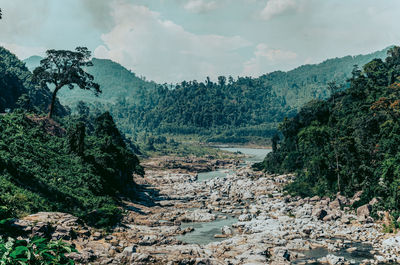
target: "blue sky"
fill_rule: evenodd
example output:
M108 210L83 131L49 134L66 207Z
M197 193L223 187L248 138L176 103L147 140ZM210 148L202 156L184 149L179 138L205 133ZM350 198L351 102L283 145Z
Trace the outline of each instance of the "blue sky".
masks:
M173 83L185 80L204 80L208 75L214 79L219 75L246 76L256 76L276 70L288 70L303 64L320 62L328 58L367 53L382 49L390 45L400 45L400 32L397 27L400 23L400 1L395 0L198 0L0 0L0 7L3 11L3 18L0 22L0 44L13 51L22 59L35 54L43 55L45 49L73 49L77 46L87 46L95 57L113 59L138 74L161 83Z

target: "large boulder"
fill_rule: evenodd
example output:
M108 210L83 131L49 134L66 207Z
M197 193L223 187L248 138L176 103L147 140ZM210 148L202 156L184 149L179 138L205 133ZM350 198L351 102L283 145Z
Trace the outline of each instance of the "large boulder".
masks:
M225 227L222 227L221 231L223 235L231 235L233 234L233 230L228 226L223 226Z
M321 208L314 208L314 210L312 212L312 216L316 218L318 220L323 220L324 217L328 215L327 211L325 209Z
M252 219L252 215L250 214L243 214L238 217L238 221L242 222L246 221L250 221Z
M368 203L357 208L357 216L358 220L362 222L366 220L369 216L370 218L370 214L372 207Z
M361 194L362 196L363 191L359 191L355 193L350 201L350 204L353 204L361 199Z
M334 210L340 210L341 205L343 204L341 202L338 198L329 203L329 208L333 209Z
M216 219L216 216L209 211L200 209L196 209L196 210L187 213L181 217L181 221L186 222L208 222L212 221Z

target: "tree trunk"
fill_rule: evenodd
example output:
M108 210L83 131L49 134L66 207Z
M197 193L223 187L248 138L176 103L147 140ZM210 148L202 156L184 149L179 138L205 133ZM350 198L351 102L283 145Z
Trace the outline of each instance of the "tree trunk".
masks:
M50 119L52 118L54 111L54 107L56 99L56 97L57 93L60 88L61 87L56 87L52 95L52 100L50 106L48 117Z

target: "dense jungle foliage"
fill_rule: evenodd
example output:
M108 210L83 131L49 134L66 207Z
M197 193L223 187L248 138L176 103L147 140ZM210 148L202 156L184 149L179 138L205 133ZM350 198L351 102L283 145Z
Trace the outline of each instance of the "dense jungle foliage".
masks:
M375 59L365 65L362 70L355 68L349 81L349 87L342 88L332 83L328 87L334 92L328 100L314 100L305 105L295 117L283 121L279 127L281 135L273 138L273 152L268 155L262 164L255 165L272 173L297 172L298 176L294 182L288 188L289 192L303 196L322 195L331 195L339 192L352 196L356 191L364 190L361 203L365 203L374 197L382 198L379 207L398 210L400 205L400 89L400 47L394 47L388 51L388 56L385 61L379 59Z
M276 130L277 124L286 116L290 117L294 115L299 107L312 98L327 98L330 92L326 87L328 83L333 80L343 84L350 76L354 64L362 65L375 58L385 58L387 49L370 54L331 59L317 65L305 65L288 72L279 71L264 75L258 78L242 77L235 78L229 77L219 77L216 83L207 78L204 82L192 81L185 81L175 85L159 85L138 77L133 73L120 65L109 60L93 59L93 66L86 70L93 75L102 88L103 92L98 98L86 91L78 90L66 90L60 91L60 101L72 108L81 100L101 110L106 110L110 112L121 130L132 137L139 131L145 131L157 134L189 134L202 136L202 140L213 142L246 142L259 138L272 137ZM39 62L37 56L26 59L27 66L31 69Z
M23 62L19 60L16 56L4 48L0 46L0 112L4 112L7 109L13 109L18 107L22 107L30 111L38 113L46 112L51 100L51 93L49 89L32 82L32 74L28 69ZM56 107L56 115L63 116L68 114L68 110L63 107L57 99L55 109Z
M0 114L0 219L21 216L39 211L58 211L70 213L79 217L91 225L102 227L112 225L121 218L121 211L118 207L118 194L135 198L132 173L143 174L138 158L132 151L131 145L119 131L110 113L106 112L91 113L87 107L81 104L77 108L76 114L70 115L58 102L56 106L57 121L44 117L51 99L50 89L39 86L32 81L32 75L21 61L16 56L1 47L0 52L0 84L1 112L8 108L12 112Z
M0 203L14 216L19 216L40 211L58 211L70 213L82 218L89 223L96 226L107 226L116 222L120 213L115 195L123 193L133 195L133 189L132 172L143 173L137 157L127 148L109 113L104 113L92 121L78 117L69 117L62 121L67 126L68 131L58 124L46 118L17 111L13 113L0 116Z

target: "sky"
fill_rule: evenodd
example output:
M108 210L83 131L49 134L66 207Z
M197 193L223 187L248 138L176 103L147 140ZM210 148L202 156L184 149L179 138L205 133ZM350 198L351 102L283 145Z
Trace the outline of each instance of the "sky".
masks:
M78 46L86 46L91 50L94 57L114 60L139 75L160 83L176 83L185 80L194 80L203 81L208 76L215 80L219 75L232 76L251 76L255 77L277 70L289 70L304 64L317 63L329 58L370 53L394 45L400 45L400 15L400 0L394 0L136 0L0 0L0 7L3 12L3 18L0 22L0 44L15 53L21 60L33 55L44 55L47 49L74 49Z

